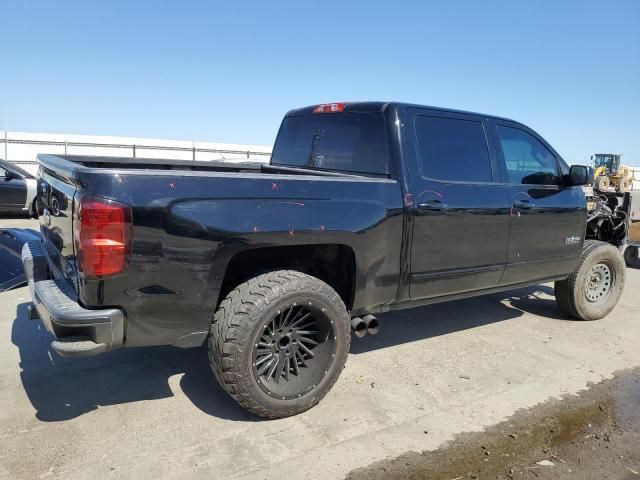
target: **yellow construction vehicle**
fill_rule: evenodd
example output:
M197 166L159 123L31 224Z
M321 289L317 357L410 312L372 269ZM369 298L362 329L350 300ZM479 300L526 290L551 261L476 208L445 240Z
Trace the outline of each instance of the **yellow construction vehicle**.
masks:
M625 193L630 191L632 187L634 179L632 170L628 167L620 165L620 154L600 153L590 157L594 164L594 186L597 190L605 192L612 186L618 193Z

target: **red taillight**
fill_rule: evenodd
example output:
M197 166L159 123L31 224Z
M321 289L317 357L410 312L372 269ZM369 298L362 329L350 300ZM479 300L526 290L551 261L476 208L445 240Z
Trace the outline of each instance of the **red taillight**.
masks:
M131 234L131 211L128 205L112 201L84 196L78 202L74 219L74 237L78 270L86 277L93 278L115 275L124 271L127 267L130 250Z
M328 104L322 104L317 106L313 108L313 113L332 113L343 112L345 107L345 103L330 103Z

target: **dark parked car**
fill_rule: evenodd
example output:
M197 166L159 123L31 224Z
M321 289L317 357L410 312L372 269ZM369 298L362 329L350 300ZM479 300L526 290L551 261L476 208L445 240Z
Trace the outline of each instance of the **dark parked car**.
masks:
M0 213L25 213L33 216L37 214L36 203L36 181L33 175L13 163L4 160L0 160Z
M558 153L533 130L515 121L492 116L407 104L370 102L321 105L290 111L283 120L269 165L41 155L38 196L45 210L40 217L42 240L26 244L22 257L35 306L31 316L40 318L55 337L51 348L63 356L91 355L124 346L169 345L194 348L208 342L211 368L224 389L246 409L270 419L299 413L315 405L334 384L346 362L352 330L359 335L378 331L378 313L554 281L558 306L576 319L593 320L607 315L617 303L625 281L625 265L618 248L585 237L587 215L582 187L593 177L587 166L567 166Z

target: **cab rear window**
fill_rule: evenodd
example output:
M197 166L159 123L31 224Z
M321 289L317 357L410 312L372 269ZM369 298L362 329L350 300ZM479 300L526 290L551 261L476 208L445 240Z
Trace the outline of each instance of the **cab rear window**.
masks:
M344 113L313 114L285 117L278 133L271 160L272 165L277 165L364 174L385 175L390 174L388 146L383 113Z

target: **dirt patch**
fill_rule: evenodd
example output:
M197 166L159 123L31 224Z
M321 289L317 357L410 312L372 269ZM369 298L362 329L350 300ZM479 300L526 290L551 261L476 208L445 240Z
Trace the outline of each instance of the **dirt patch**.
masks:
M569 396L560 400L551 400L535 407L517 412L513 417L482 432L461 434L438 450L420 453L410 452L395 459L381 462L353 471L347 476L347 480L407 479L452 480L475 479L626 479L640 479L640 369L616 373L615 378L594 385L577 396Z

